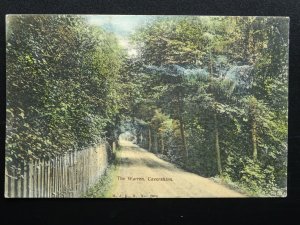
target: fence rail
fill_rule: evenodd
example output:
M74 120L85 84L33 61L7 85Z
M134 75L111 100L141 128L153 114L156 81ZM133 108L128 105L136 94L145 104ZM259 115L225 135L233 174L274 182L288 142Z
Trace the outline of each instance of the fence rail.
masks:
M38 160L27 163L25 162L19 165L14 168L5 166L5 197L10 198L54 198L75 197L79 197L104 174L108 163L108 151L109 145L105 144L102 144L97 147L75 152L70 152L65 155L48 160Z

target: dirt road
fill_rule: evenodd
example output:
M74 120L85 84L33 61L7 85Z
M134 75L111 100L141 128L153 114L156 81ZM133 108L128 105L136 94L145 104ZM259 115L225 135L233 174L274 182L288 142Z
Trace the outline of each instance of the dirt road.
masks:
M208 179L181 169L177 168L172 164L160 159L153 154L129 142L121 141L122 149L119 153L119 167L112 187L109 196L114 198L139 198L143 197L147 198L182 197L246 197L240 194Z

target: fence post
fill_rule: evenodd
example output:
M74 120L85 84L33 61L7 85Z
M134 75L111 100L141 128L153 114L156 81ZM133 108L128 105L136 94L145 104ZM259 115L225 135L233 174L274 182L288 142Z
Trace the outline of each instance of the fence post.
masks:
M56 196L58 199L59 195L59 190L60 192L59 185L60 185L59 180L59 157L56 157L56 167L55 165L56 170L55 174L56 182L56 190L55 194L56 192Z
M58 159L58 185L59 183L58 188L58 197L61 197L61 190L62 192L61 187L61 156L59 156Z
M53 161L53 178L52 178L54 186L53 184L53 196L56 197L56 184L57 186L56 179L56 156Z
M54 174L55 176L54 171L54 163L55 159L52 159L51 162L50 166L51 164L51 193L50 193L52 198L53 197L56 195L54 195L55 191L55 185Z
M77 173L78 175L77 165L78 161L77 160L77 151L75 151L74 154L74 166L73 171L75 172L74 179L75 183L74 184L74 196L78 197L77 196Z
M26 163L24 162L22 163L21 172L22 177L21 182L21 196L19 197L25 197L26 193L26 178L27 180L25 170Z
M43 166L42 164L43 168L43 190L42 188L43 193L43 197L46 198L47 196L47 170L46 161L44 158L43 162Z
M62 156L62 188L63 186L62 192L63 196L61 197L65 197L66 192L65 177L65 156L66 155Z
M44 162L43 158L40 162L40 172L41 176L40 174L41 179L40 188L40 197L44 197L43 193L44 195L44 168L45 170L44 166Z
M35 198L44 197L48 198L53 197L78 197L83 194L93 185L94 185L105 170L107 166L107 147L105 144L101 144L96 147L91 147L87 149L80 151L69 152L65 155L57 156L51 159L42 159L25 162L20 162L15 168L5 164L5 190L4 194L6 198L13 197L26 197Z
M68 186L69 188L68 193L68 197L72 197L71 193L72 194L71 190L72 192L73 190L71 176L72 156L72 152L70 152L69 155L69 159L68 172L67 177L68 175Z
M58 190L57 194L59 194L56 196L60 197L61 193L61 175L60 171L61 173L60 169L61 165L60 166L61 162L61 158L59 157L58 156L58 161L57 172L58 176L57 174L58 182Z
M28 189L28 197L33 197L32 182L33 184L32 178L33 180L32 168L33 162L31 162L33 161L29 162L27 167L28 169L28 185L27 183Z
M15 175L14 173L15 181L15 197L19 198L20 196L21 189L20 186L21 182L19 181L21 180L20 175L18 171L19 167L19 165L17 165L17 167L15 169Z
M9 190L9 185L10 187L9 183L10 183L8 175L7 165L5 165L5 198L9 198L10 197Z
M15 168L11 168L11 197L16 197L16 193L15 195L16 191L15 178Z
M70 159L71 155L70 152L68 152L67 157L66 176L67 189L65 190L67 190L66 195L66 197L70 197L70 186L71 188L70 181L69 173L70 171L69 172L70 166Z
M35 161L34 172L34 185L35 183L34 188L34 196L35 198L39 197L38 188L39 178L38 171L39 173L38 168L38 160Z

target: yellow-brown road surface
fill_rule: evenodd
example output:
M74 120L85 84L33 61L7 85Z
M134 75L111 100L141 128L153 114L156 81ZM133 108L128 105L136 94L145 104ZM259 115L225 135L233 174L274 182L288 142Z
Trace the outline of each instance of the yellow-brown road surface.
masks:
M157 157L153 154L127 141L121 141L122 148L118 154L119 162L119 166L110 192L109 197L118 198L174 198L179 197L183 198L198 197L246 197L241 194L211 180L183 170L176 167L172 164Z

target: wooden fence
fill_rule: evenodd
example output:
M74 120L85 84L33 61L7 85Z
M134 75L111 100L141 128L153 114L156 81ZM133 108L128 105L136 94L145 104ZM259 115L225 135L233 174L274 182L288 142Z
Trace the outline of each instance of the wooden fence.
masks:
M76 152L70 152L65 155L48 160L39 160L28 163L23 163L15 168L5 166L5 197L10 198L54 198L79 197L86 192L88 188L92 186L105 172L108 162L108 151L109 145L103 144L96 148L92 148Z

